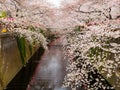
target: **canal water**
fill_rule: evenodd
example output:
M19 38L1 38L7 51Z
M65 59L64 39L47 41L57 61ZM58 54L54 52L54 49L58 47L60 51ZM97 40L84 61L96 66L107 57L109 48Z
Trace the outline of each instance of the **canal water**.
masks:
M61 88L64 77L66 72L65 68L66 64L66 62L67 61L63 60L62 46L58 45L54 45L50 46L50 49L45 52L41 60L42 61L37 62L39 63L34 75L33 75L32 79L29 84L27 90L69 90L65 88Z
M37 68L36 69L34 74L31 80L28 85L27 90L72 90L69 88L63 88L62 86L65 74L66 74L66 68L67 60L64 60L64 56L62 46L62 39L57 39L59 40L56 40L52 43L50 45L48 49L49 50L46 50L43 56L39 62L37 63L39 63Z

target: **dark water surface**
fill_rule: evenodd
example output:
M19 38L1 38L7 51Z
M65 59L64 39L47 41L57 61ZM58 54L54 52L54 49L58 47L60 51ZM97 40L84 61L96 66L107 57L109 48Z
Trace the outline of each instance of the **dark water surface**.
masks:
M62 46L58 45L54 45L50 46L49 50L46 51L43 56L40 62L38 62L39 64L35 72L34 76L33 76L31 81L28 86L27 90L68 90L70 89L62 88L61 88L64 77L66 72L65 67L66 69L66 62L67 61L63 60L63 53Z

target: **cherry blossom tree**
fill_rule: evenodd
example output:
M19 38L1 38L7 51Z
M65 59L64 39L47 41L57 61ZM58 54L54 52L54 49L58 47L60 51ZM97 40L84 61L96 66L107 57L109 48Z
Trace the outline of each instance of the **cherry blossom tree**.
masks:
M64 38L66 41L64 45L65 60L68 60L68 64L67 69L68 72L64 80L64 86L68 86L75 87L82 85L86 88L83 89L90 90L99 90L97 89L105 90L109 90L115 88L120 88L120 76L119 72L120 58L120 42L119 44L120 38L120 4L119 0L67 0L63 0L62 3L62 7L57 9L53 8L51 4L50 4L44 0L6 0L0 2L0 9L6 12L8 16L8 17L13 18L9 20L2 18L0 21L5 25L9 24L9 26L8 30L13 33L17 33L16 35L21 36L19 37L24 37L33 44L33 38L38 45L42 43L42 45L46 48L47 44L45 36L39 32L42 27L42 30L45 26L44 32L47 28L51 28L54 32L54 30L64 32L68 30L67 35L65 32ZM106 80L98 73L101 73L112 85L112 87L106 84L103 85L102 82ZM115 77L118 79L114 82L110 82L111 77ZM95 75L97 75L97 78L95 78ZM92 81L94 80L95 82Z
M4 11L7 15L8 16L4 18L4 17L0 19L1 23L4 23L4 25L10 32L15 33L19 33L15 35L17 35L21 37L22 36L23 36L32 44L33 44L34 40L32 39L36 40L37 44L40 45L38 44L42 43L44 48L45 46L46 48L47 44L45 37L40 33L39 34L37 33L41 30L38 28L40 28L45 31L46 31L46 29L45 27L47 27L51 25L48 23L52 23L52 18L54 14L54 12L50 4L48 3L44 0L39 0L41 1L35 0L7 0L3 2L2 0L0 3L0 7L1 11ZM37 29L33 31L30 30L31 26L35 28L33 29ZM33 38L32 37L32 36L36 36Z
M120 2L117 0L110 0L112 1L106 0L97 0L99 1L93 0L78 0L70 5L67 1L63 2L64 3L64 7L62 8L63 14L64 12L66 16L63 17L68 17L74 18L74 24L80 28L75 29L74 28L72 33L66 35L66 38L67 42L64 47L65 55L66 55L65 60L66 60L70 61L67 67L68 74L66 76L64 81L64 85L67 86L76 87L80 85L84 85L87 89L87 90L110 89L110 90L114 88L116 89L120 88L120 81L118 72L119 72L118 68L119 68L120 53L119 51L120 29L119 25L120 21L120 11L119 13L120 7L119 7ZM114 87L110 87L109 86L105 84L103 86L102 82L105 81L100 75L96 78L95 79L94 74L97 75L97 73L102 73L102 76L104 73L104 77L109 81L115 76L118 79L114 82L110 82ZM91 76L90 73L94 73ZM94 83L92 82L95 81Z

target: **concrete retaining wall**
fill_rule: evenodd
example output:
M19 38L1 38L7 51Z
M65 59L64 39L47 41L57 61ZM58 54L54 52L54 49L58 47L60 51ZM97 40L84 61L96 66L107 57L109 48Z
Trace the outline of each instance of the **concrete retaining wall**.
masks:
M22 62L21 61L20 53L18 48L16 39L11 35L8 33L4 33L0 35L0 90L1 90L5 89L8 84L15 76L20 70L23 66ZM27 42L26 43L26 49L27 53L26 62L27 62L37 49L37 46L36 48L32 48L33 50L32 55L30 53Z

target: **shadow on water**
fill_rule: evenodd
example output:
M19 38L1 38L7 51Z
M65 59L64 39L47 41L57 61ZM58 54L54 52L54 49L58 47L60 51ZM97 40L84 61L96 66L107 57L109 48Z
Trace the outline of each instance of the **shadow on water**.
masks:
M6 90L26 90L26 88L32 76L33 75L37 65L39 64L35 62L38 62L39 61L44 52L44 50L41 46L38 51L36 51L34 55L33 55L29 61L29 63L27 63L26 67L23 67L20 71L15 77L9 84L10 85L8 85Z
M52 45L49 50L45 52L40 62L38 62L39 64L37 68L34 76L33 76L31 81L28 86L27 90L72 90L68 88L63 88L61 87L62 85L63 80L66 73L66 61L62 58L64 58L63 55L63 53L62 46L58 45Z

